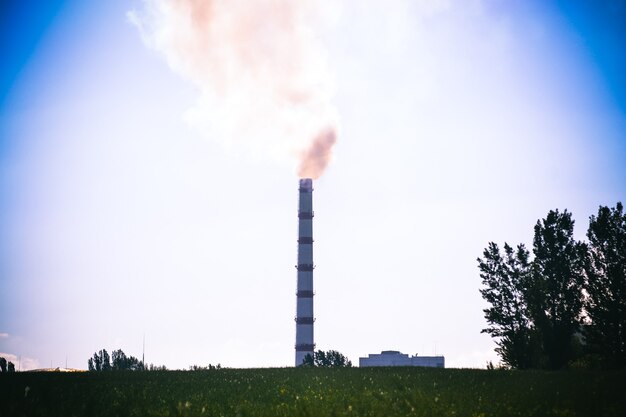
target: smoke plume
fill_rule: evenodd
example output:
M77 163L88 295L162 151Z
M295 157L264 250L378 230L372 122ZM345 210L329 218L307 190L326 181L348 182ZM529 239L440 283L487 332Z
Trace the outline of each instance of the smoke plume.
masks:
M321 132L313 141L309 149L306 150L301 157L301 162L298 173L301 178L317 178L325 169L330 160L332 148L336 141L336 133L334 129L330 129Z
M265 153L275 157L292 156L299 160L299 175L318 178L328 164L336 138L336 112L331 103L332 87L324 50L314 30L321 17L322 0L144 0L145 10L129 12L129 19L138 26L145 42L151 47L163 53L172 69L195 84L201 93L198 102L186 114L187 121L211 137L222 140L229 144L243 144L252 151Z

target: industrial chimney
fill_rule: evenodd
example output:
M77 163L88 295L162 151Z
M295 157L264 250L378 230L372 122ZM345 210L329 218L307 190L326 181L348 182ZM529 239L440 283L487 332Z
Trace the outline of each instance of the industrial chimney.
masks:
M312 178L300 179L299 192L299 209L298 213L299 221L298 246L297 285L297 302L295 360L295 366L300 366L308 353L313 357L315 347L314 340L313 291L313 246L312 221L313 217L312 202Z

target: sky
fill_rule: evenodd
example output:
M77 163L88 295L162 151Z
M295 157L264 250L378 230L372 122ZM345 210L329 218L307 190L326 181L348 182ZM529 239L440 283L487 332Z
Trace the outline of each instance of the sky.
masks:
M100 1L0 1L0 353L24 370L58 365L86 369L89 356L103 348L141 357L145 337L145 362L176 369L217 363L229 367L277 367L293 365L295 336L298 164L291 154L264 147L279 119L266 118L258 137L238 119L229 135L218 129L227 108L205 99L212 91L175 65L138 25L136 17L146 13L147 2L123 0ZM485 367L488 361L498 362L494 341L480 330L486 327L476 259L490 241L532 244L533 225L552 209L567 209L575 215L575 238L584 240L589 217L600 207L626 199L626 1L416 0L310 1L321 17L310 26L324 74L338 134L329 166L314 184L315 340L318 349L340 351L352 360L388 349L422 355L444 354L447 367ZM209 121L193 123L198 114ZM268 22L276 12L267 7Z

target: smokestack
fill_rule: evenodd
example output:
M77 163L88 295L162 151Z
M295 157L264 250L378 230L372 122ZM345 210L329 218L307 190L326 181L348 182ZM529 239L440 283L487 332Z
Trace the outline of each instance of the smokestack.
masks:
M313 217L312 200L312 179L304 178L300 180L299 191L299 209L298 213L299 221L298 246L297 285L297 306L296 327L295 365L300 366L308 353L313 356L315 347L314 340L313 289L313 245L312 222Z

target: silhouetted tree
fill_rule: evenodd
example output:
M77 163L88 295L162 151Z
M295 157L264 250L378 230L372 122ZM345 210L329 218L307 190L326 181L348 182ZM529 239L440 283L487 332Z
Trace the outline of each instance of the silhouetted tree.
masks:
M112 352L111 356L112 360L112 369L115 370L124 370L128 369L128 359L125 354L121 349Z
M7 372L12 373L16 372L15 371L15 366L13 362L9 361L8 363Z
M88 366L89 370L100 372L101 371L107 371L111 369L109 353L104 349L103 349L98 352L95 352L90 360L88 360Z
M105 349L104 349L100 351L100 356L102 360L102 371L110 371L111 369L110 357L108 353Z
M140 370L144 370L144 364L135 357L133 356L126 356L124 352L120 349L112 353L112 370L129 370L133 371Z
M330 350L326 352L319 350L314 352L314 356L307 354L305 357L301 366L308 367L351 367L352 363L342 354L334 350Z
M216 365L209 364L208 366L203 366L193 365L189 367L189 370L192 371L197 371L212 370L216 370L221 369L221 365L219 363Z
M102 371L102 360L99 354L96 351L93 356L88 362L89 369L95 371L99 372Z
M582 291L584 280L583 266L586 255L586 245L573 240L574 221L566 209L562 214L557 211L550 211L545 219L537 222L534 231L533 252L534 256L531 275L526 292L527 305L535 327L541 338L542 348L547 357L549 369L559 369L565 367L574 357L575 334L579 331L583 301Z
M7 362L5 358L4 357L0 357L0 371L3 372L7 372Z
M328 350L326 354L327 361L329 362L331 367L352 367L352 364L350 360L338 351L332 350Z
M112 352L112 363L107 350L103 349L98 352L94 353L93 358L88 359L88 370L93 371L128 370L136 371L137 370L145 370L144 364L135 357L131 356L127 356L121 349Z
M99 354L98 353L94 353L93 359L95 372L96 371L102 371L102 360Z
M314 358L315 352L314 355L308 354L304 357L302 364L301 364L298 366L305 367L315 367L315 360Z
M507 366L520 369L526 369L538 366L538 349L535 341L536 337L530 319L525 297L525 290L530 276L531 266L529 259L529 252L522 243L515 250L505 242L503 257L497 244L490 242L488 246L483 253L483 258L477 259L484 288L480 290L482 296L491 306L483 310L489 326L480 332L490 334L496 341L497 346L496 351Z
M597 216L591 216L587 236L589 240L589 258L585 266L586 275L585 288L587 295L585 302L586 311L591 323L585 327L585 334L590 352L601 355L605 366L620 368L626 366L626 219L621 202L618 202L615 208L599 207Z

